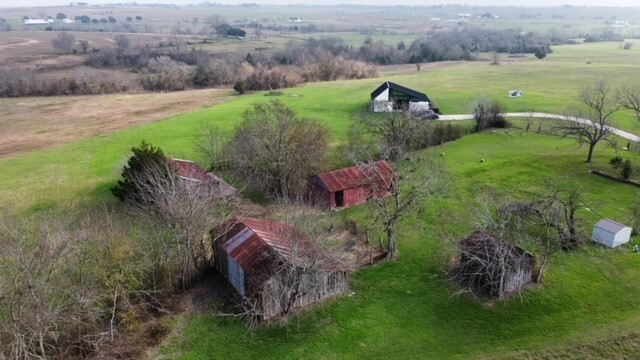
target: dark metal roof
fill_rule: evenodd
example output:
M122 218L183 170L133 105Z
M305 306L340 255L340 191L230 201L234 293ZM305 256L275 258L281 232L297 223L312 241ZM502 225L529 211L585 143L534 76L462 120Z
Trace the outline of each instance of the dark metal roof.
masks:
M395 178L396 173L387 161L383 160L374 163L359 165L347 168L332 171L314 176L314 182L322 186L330 192L334 192L369 184L377 184L382 187L388 188L391 182Z
M426 94L413 90L395 83L387 81L381 85L375 90L371 94L371 98L373 99L382 93L384 90L389 89L397 91L403 93L412 97L419 101L431 102L430 101Z
M595 226L608 232L615 234L628 227L628 226L625 225L612 220L606 219L601 219Z

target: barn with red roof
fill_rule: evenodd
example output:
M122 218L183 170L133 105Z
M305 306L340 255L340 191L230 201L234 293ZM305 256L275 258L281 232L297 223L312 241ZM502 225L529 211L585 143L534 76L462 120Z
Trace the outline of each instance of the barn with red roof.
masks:
M393 182L397 180L397 174L387 161L383 160L381 161L349 167L313 176L309 180L309 194L312 202L322 207L332 210L337 210L362 204L375 197L384 197L390 195L390 188Z
M214 240L215 267L243 299L249 299L256 305L255 310L263 321L277 317L292 310L344 293L348 290L349 269L338 261L331 258L309 243L308 238L291 225L279 222L249 218L234 218L212 230L211 235ZM294 300L283 295L283 287L293 287L296 295Z

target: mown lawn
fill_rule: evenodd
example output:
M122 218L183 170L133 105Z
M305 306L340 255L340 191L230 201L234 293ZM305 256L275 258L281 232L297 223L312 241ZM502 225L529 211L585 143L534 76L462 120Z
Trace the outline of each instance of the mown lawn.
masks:
M416 155L438 158L439 152L444 152L443 163L449 173L449 192L440 199L423 204L426 210L402 224L399 243L400 259L360 271L353 276L353 296L339 299L293 319L287 324L259 330L252 334L247 333L241 322L210 316L188 316L177 319L184 327L160 353L159 358L199 359L216 358L242 359L316 358L331 359L356 358L427 358L448 359L507 355L524 350L536 352L605 337L610 338L635 331L640 323L640 285L638 281L640 256L625 248L608 250L589 244L577 251L554 256L545 277L543 284L524 293L523 297L488 305L467 295L458 295L448 280L447 268L457 241L472 231L477 194L493 192L501 196L527 197L544 188L548 179L565 188L580 187L590 211L583 209L578 213L586 232L600 216L624 218L640 189L600 179L586 172L590 166L583 163L584 149L578 149L572 141L535 134L489 132L470 136ZM367 212L362 208L338 213L333 216L364 218ZM425 176L418 170L411 178Z

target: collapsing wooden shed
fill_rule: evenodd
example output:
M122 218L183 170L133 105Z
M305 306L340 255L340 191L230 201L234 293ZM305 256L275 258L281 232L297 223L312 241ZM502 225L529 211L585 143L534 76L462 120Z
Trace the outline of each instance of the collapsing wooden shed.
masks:
M329 172L313 176L309 180L309 193L312 203L331 210L336 210L362 204L374 197L385 197L390 195L391 186L397 179L397 174L387 161L383 160L377 162L350 167Z
M504 298L521 291L523 287L532 282L536 281L537 270L535 257L521 248L514 246L503 240L495 238L484 230L476 230L471 236L460 242L460 256L456 271L458 278L462 285L471 289L474 293L492 298Z
M309 243L306 236L288 224L278 222L248 218L234 218L213 230L211 235L214 239L215 267L230 283L245 303L252 304L252 311L262 320L268 320L286 314L291 311L343 293L347 291L350 272L343 264L326 256L318 249Z
M632 228L609 219L602 219L595 225L592 237L594 241L607 247L613 248L629 242L632 230Z

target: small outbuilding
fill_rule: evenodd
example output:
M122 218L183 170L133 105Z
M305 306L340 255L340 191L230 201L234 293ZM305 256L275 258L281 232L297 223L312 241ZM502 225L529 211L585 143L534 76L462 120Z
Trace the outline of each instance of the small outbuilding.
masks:
M460 255L459 262L456 272L461 284L471 289L474 293L491 298L504 298L519 292L528 284L537 280L536 259L532 254L501 239L496 238L484 230L476 230L472 235L460 242Z
M214 241L215 267L233 287L243 301L253 305L252 311L263 321L279 317L293 310L345 293L349 289L348 284L350 272L343 264L330 258L309 243L308 238L291 225L285 223L249 218L233 218L210 232Z
M387 81L381 85L371 93L371 110L374 112L388 112L405 110L417 112L429 110L431 101L426 94L405 87L392 82Z
M169 159L170 163L176 168L176 172L179 178L183 180L200 184L207 187L216 195L222 197L226 197L234 195L237 191L234 187L230 185L213 173L208 173L196 163L192 161L180 159Z
M387 161L383 160L374 163L364 164L332 171L314 176L309 179L309 195L311 202L321 207L332 210L337 210L362 204L375 197L385 197L390 195L391 184L398 179L395 171Z
M602 219L595 225L592 237L594 241L607 247L612 248L616 247L629 242L632 230L630 227L609 219Z

